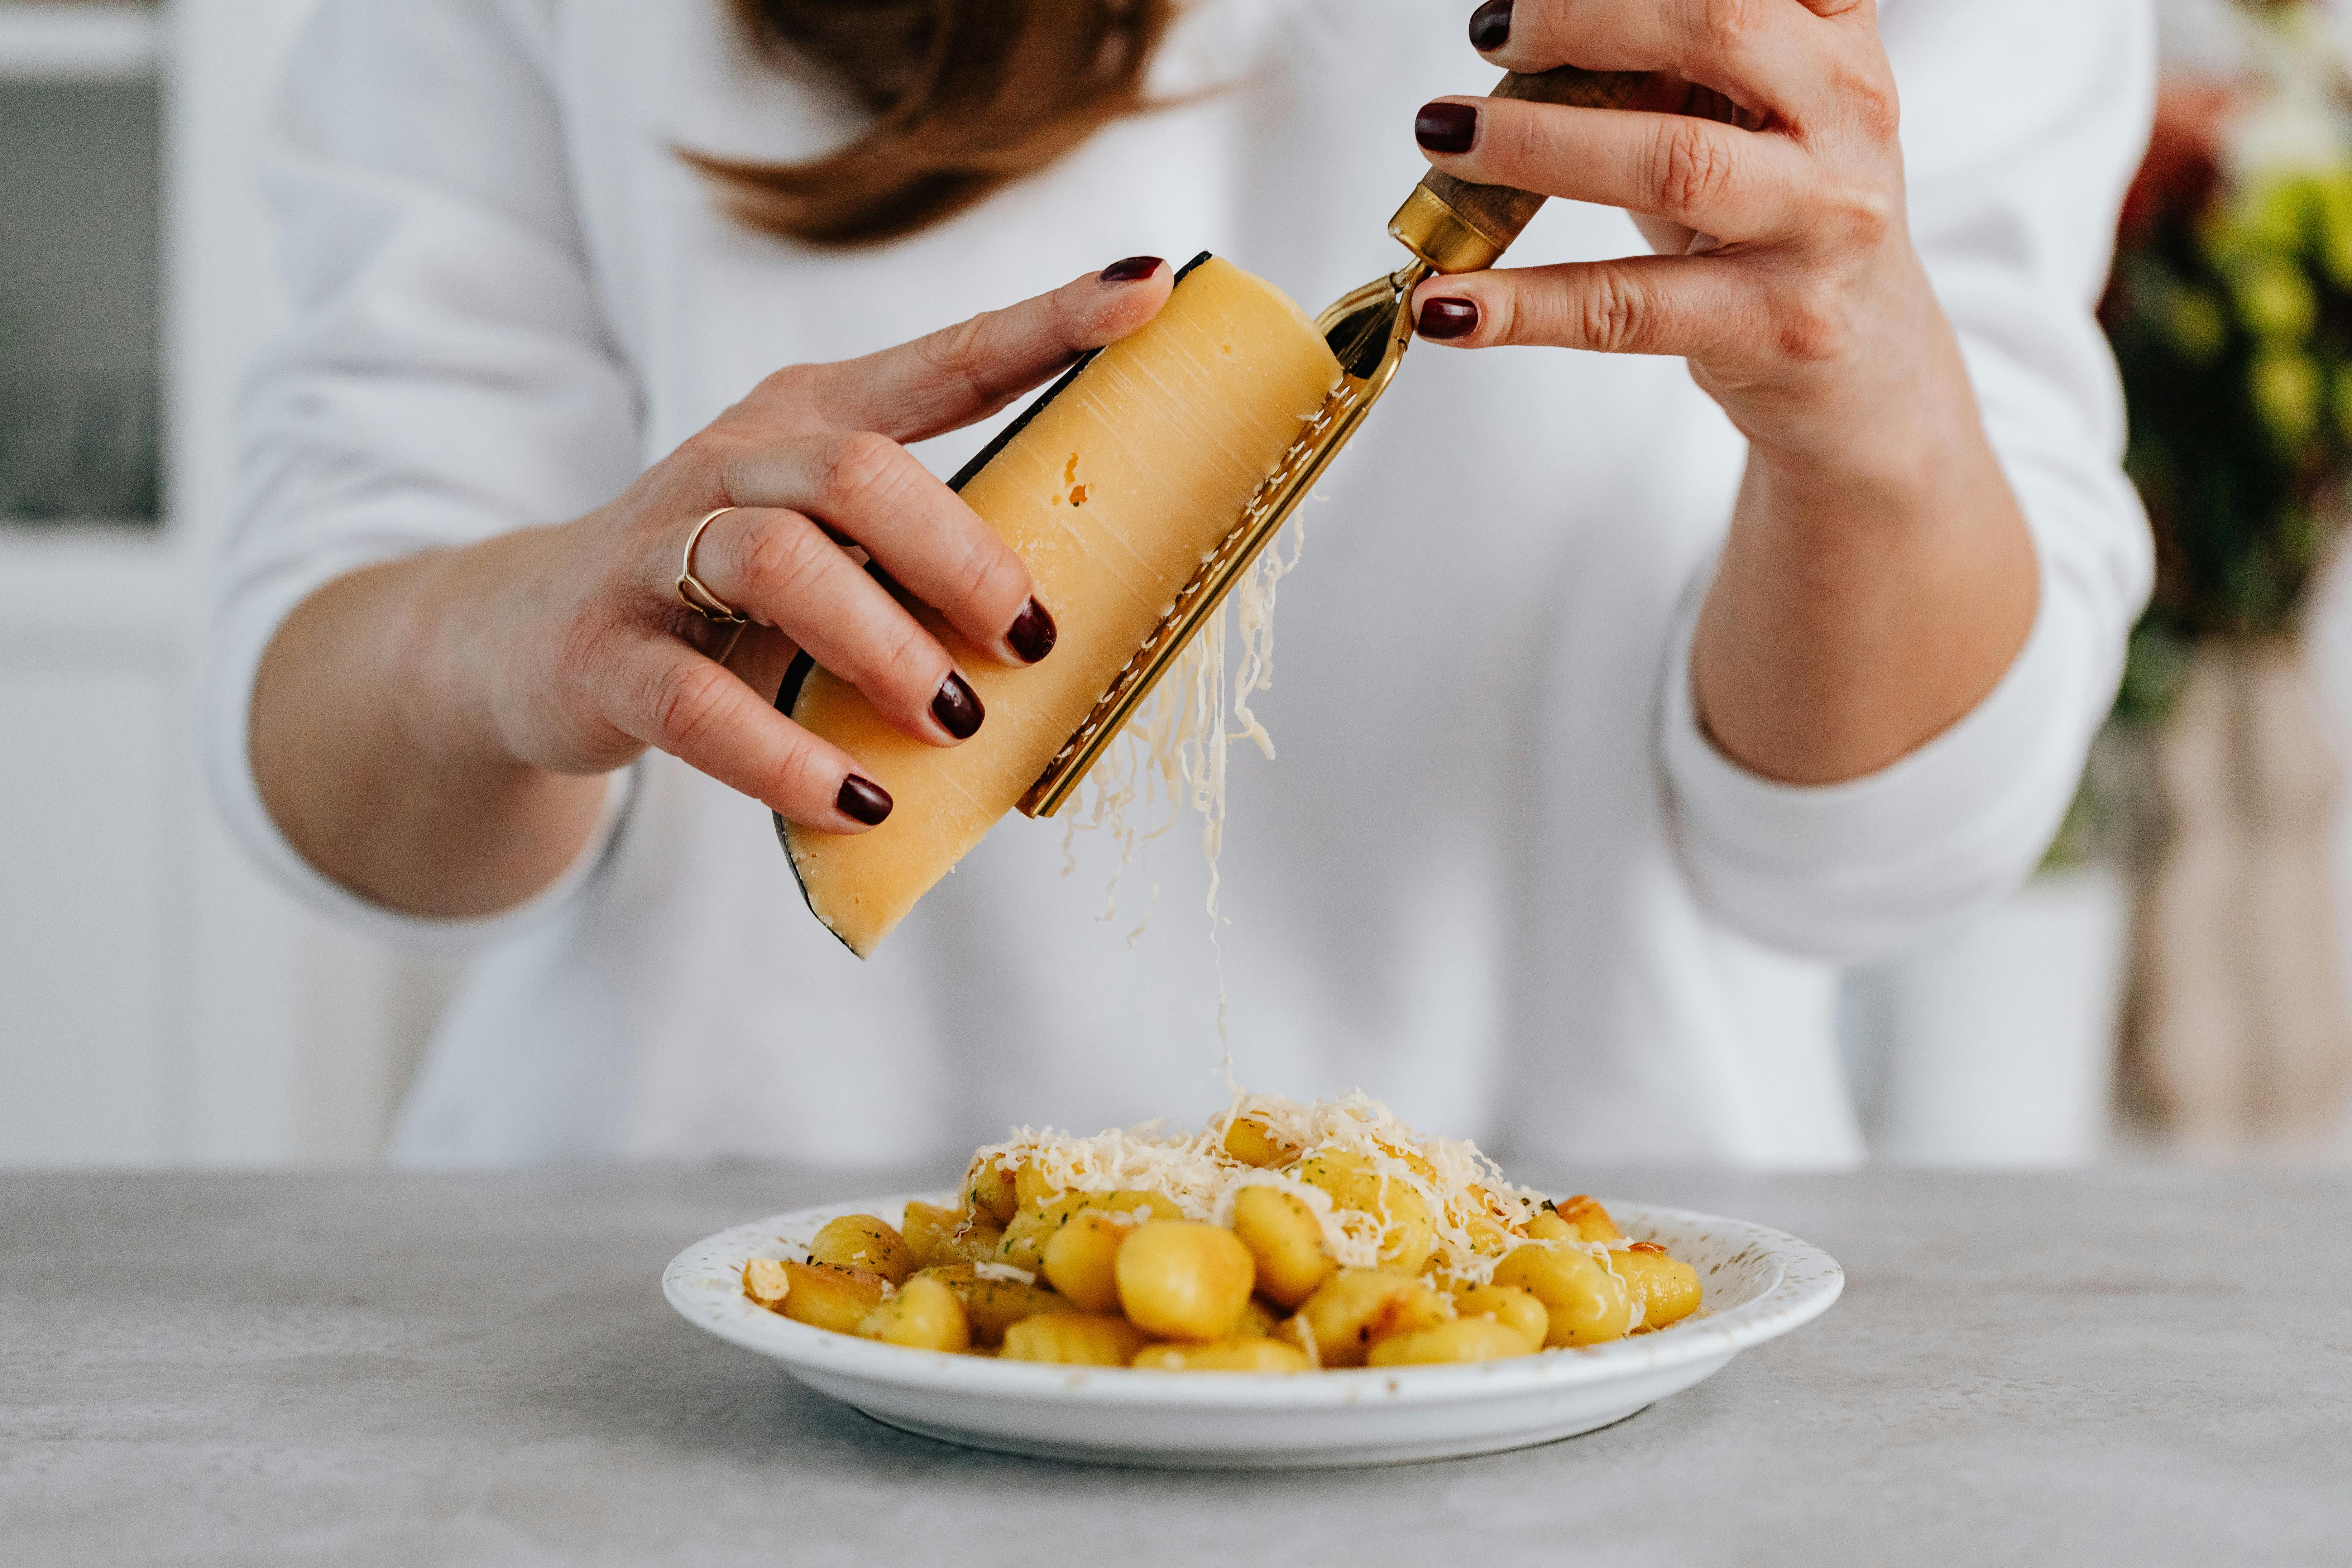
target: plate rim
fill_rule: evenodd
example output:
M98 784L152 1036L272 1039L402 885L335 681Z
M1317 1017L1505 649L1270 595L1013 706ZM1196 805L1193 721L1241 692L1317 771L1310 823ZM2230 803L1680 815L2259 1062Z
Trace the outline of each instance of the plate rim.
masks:
M1626 1223L1710 1226L1735 1233L1743 1248L1762 1247L1780 1276L1754 1300L1655 1332L1601 1344L1457 1366L1334 1369L1311 1375L1228 1373L1169 1373L1132 1369L1009 1362L889 1345L816 1329L757 1307L740 1294L740 1264L761 1246L791 1245L781 1233L847 1214L881 1212L908 1202L953 1200L954 1189L934 1189L803 1206L729 1226L683 1248L663 1270L663 1294L674 1310L699 1330L776 1361L793 1373L917 1391L943 1398L1211 1411L1339 1409L1372 1402L1385 1406L1475 1402L1607 1383L1729 1356L1801 1328L1826 1311L1843 1292L1844 1270L1826 1251L1790 1234L1746 1221L1673 1206L1603 1198L1604 1206ZM712 1255L738 1255L730 1268L721 1268Z

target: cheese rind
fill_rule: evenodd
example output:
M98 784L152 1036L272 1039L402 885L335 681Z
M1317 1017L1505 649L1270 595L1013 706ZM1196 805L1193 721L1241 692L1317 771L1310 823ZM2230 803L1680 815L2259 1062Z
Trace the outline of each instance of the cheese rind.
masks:
M1212 256L1189 268L1158 317L1134 334L1105 348L1033 410L960 492L1026 563L1060 633L1051 657L1030 668L1009 668L976 655L931 612L920 616L955 657L987 710L982 730L958 747L939 749L906 736L881 718L854 687L815 669L781 700L794 721L845 749L895 800L891 816L868 833L845 837L783 824L783 844L814 913L863 958L1030 788L1172 605L1179 591L1238 521L1242 509L1337 383L1340 369L1311 321L1275 288Z

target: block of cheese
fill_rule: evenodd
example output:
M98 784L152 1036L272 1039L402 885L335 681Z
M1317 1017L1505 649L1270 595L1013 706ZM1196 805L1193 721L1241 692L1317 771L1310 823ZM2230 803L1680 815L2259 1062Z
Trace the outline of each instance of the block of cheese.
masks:
M1142 643L1337 383L1340 368L1310 320L1278 289L1219 258L1204 256L1184 270L1162 311L1142 330L1097 353L1045 395L959 479L961 496L1025 561L1060 633L1053 653L1035 667L1011 669L972 652L933 614L922 617L956 657L986 708L982 731L956 748L937 748L907 737L880 718L856 690L819 668L788 677L778 702L795 721L840 745L894 797L893 814L868 833L841 837L778 822L784 846L813 913L863 958L1031 787Z

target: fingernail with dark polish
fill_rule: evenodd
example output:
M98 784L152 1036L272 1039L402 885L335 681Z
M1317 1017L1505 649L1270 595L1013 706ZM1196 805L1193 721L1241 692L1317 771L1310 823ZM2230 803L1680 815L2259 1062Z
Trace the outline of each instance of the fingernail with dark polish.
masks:
M1114 263L1099 274L1099 281L1106 284L1119 284L1141 280L1152 277L1165 263L1162 258L1145 256L1126 258Z
M1420 306L1415 330L1424 338L1444 341L1462 338L1475 331L1479 324L1479 310L1473 300L1458 298L1439 298L1426 300Z
M850 774L845 779L837 796L835 807L845 816L866 826L877 826L890 815L895 804L890 795L877 784L859 775Z
M1444 102L1430 102L1420 110L1413 123L1416 141L1424 149L1442 153L1463 153L1470 151L1476 134L1477 110L1469 105Z
M1033 597L1027 600L1006 634L1006 641L1017 657L1029 664L1039 662L1051 652L1057 639L1058 631L1053 616Z
M985 710L977 695L960 675L951 672L943 682L933 700L931 710L940 725L958 741L967 740L982 727Z
M1507 41L1510 34L1514 0L1485 0L1474 12L1468 26L1469 38L1474 47L1481 52L1489 52L1502 47Z

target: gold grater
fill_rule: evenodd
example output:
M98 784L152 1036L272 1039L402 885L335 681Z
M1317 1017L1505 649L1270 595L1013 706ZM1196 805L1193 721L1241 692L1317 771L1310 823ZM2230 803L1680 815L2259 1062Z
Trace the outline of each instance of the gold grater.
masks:
M1412 291L1429 276L1484 269L1495 264L1547 198L1509 187L1475 185L1432 170L1390 221L1389 232L1414 256L1404 268L1349 292L1324 310L1316 322L1342 368L1341 379L1275 468L1245 504L1235 525L1184 585L1163 618L1017 805L1025 816L1053 816L1070 800L1086 775L1318 480L1393 379L1414 334ZM1645 79L1639 73L1596 73L1566 67L1542 73L1506 75L1491 97L1597 108L1622 108Z

